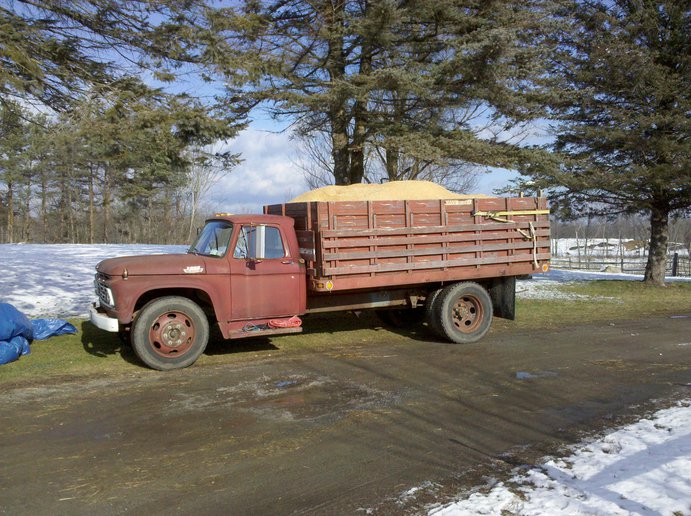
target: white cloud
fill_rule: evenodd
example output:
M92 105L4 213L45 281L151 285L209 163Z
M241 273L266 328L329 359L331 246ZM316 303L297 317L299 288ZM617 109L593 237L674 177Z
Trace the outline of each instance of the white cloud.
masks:
M216 210L237 213L260 213L263 205L284 202L308 190L301 170L295 164L296 143L290 140L290 132L274 133L249 128L228 144L230 152L241 153L242 163L236 167L215 186L208 196L208 203Z

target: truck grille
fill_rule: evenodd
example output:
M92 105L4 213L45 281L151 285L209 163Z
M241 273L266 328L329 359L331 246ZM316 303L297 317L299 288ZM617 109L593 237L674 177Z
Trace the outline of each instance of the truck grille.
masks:
M96 294L102 306L113 307L115 303L113 297L112 290L98 280L100 279L97 274L97 278L95 281L95 288Z

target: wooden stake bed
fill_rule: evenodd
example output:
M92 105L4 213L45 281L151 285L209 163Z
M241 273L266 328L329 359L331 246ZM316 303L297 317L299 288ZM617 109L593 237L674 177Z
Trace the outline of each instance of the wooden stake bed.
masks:
M547 270L550 255L549 218L546 199L521 197L435 200L305 202L265 206L264 213L289 216L294 219L302 256L308 266L308 288L317 292L340 291L521 275Z

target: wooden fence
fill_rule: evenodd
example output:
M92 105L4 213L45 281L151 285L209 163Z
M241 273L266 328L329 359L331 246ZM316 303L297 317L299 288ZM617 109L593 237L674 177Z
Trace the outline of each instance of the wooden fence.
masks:
M571 256L567 257L553 257L551 260L551 267L555 269L585 270L594 271L626 273L627 274L643 274L646 266L647 258L636 258L626 257L606 259L600 256ZM687 257L675 253L668 256L666 270L666 276L673 277L691 277L691 259Z

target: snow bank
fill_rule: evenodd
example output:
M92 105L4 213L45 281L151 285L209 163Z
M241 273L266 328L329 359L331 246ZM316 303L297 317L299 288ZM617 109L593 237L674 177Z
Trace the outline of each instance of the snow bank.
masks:
M612 432L597 441L583 443L573 448L570 456L564 459L547 460L542 466L517 474L507 483L498 483L486 493L475 493L453 504L432 509L429 514L439 516L484 515L501 515L507 513L518 515L551 514L627 515L640 514L691 515L691 400L687 400L672 408L657 412L654 416Z
M137 245L87 245L65 244L48 245L32 244L0 244L0 302L10 303L30 317L54 317L87 316L89 306L95 299L93 284L96 264L103 259L118 256L186 252L187 246Z

